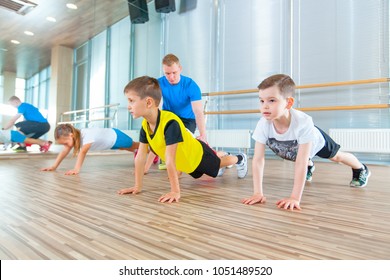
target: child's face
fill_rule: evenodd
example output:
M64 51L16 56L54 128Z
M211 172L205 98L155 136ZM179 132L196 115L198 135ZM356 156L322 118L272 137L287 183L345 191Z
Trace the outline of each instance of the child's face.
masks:
M74 144L73 134L72 133L67 136L62 136L56 140L58 144L66 146L70 148L73 148Z
M141 99L135 92L131 91L126 91L126 93L125 94L128 100L128 110L134 119L145 116L147 107L147 100L148 98Z
M259 91L260 106L260 110L263 116L268 120L275 120L285 116L288 111L291 107L294 101L293 97L287 97L282 96L278 87L274 86L269 88Z

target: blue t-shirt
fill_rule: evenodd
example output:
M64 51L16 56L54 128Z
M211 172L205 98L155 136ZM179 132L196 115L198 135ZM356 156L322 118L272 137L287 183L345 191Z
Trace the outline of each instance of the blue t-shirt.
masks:
M175 114L181 118L191 119L195 119L194 113L192 109L191 102L201 100L201 92L199 87L191 78L181 75L179 84L171 85L165 76L158 79L158 81L162 91L163 101L163 105L162 109L169 111Z
M28 121L33 121L37 122L46 123L47 121L39 111L38 108L37 108L32 105L28 103L21 103L18 107L18 113L23 115L24 119Z

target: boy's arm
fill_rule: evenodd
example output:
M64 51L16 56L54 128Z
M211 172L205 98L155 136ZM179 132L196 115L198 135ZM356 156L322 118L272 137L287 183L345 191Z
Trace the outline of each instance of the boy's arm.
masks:
M159 200L161 202L170 202L168 203L175 202L173 201L179 202L180 196L180 191L179 178L176 167L176 152L178 144L176 143L177 144L167 145L166 150L166 157L165 161L167 169L169 179L171 187L171 192L168 193L160 197Z
M70 148L66 146L64 146L63 149L58 155L54 164L50 167L46 168L42 168L41 171L55 171L65 157L68 155L72 148Z
M154 159L156 156L151 150L148 154L147 159L145 164L144 173L145 174L147 174L150 168L153 163Z
M312 147L312 143L311 142L299 145L297 157L295 162L294 183L293 189L291 194L289 198L287 198L280 200L276 203L279 208L289 209L292 210L296 208L300 210L300 202L304 188L306 177L307 169L310 153Z
M122 195L123 194L130 194L128 193L136 194L142 191L143 183L144 170L146 159L148 152L149 149L147 144L141 142L138 149L137 155L135 159L135 182L133 187L129 188L125 188L118 191L117 193Z
M77 156L76 164L72 170L68 170L65 174L66 175L75 175L79 174L85 158L89 150L89 148L91 148L92 143L90 143L82 146L78 155Z
M244 199L241 201L245 204L249 204L251 205L257 203L265 203L266 199L266 198L263 194L263 186L262 188L263 181L263 177L265 161L265 145L258 142L256 142L254 156L252 162L253 184L254 194L249 198Z

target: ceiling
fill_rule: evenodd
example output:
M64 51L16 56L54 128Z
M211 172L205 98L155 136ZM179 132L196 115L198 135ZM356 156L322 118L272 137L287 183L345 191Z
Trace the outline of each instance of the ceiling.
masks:
M28 78L42 69L50 65L51 53L52 48L59 45L71 48L76 48L111 25L129 15L127 0L13 0L0 0L0 73L6 71L16 73L17 78ZM1 4L8 4L14 2L32 2L38 5L25 15L1 7ZM77 10L72 10L66 7L66 3L72 3L78 6ZM56 22L51 22L46 19L48 16L56 18ZM24 33L26 31L34 32L34 36L29 36ZM16 45L10 41L15 39L21 43Z

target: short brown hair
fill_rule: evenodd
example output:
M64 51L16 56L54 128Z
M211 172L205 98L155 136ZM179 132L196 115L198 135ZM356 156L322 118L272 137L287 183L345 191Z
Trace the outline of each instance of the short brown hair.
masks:
M143 99L147 97L151 97L155 102L155 103L157 107L160 103L162 96L161 90L158 82L155 78L147 76L142 76L137 78L136 78L131 81L126 85L124 89L124 93L131 91L135 92L141 99Z
M283 74L277 74L269 77L264 80L258 85L258 90L262 90L275 86L277 86L280 91L280 94L285 97L290 97L294 96L295 92L295 84L291 77L287 75Z
M162 64L167 66L171 66L176 63L176 64L180 65L180 63L179 59L176 55L172 54L167 54L164 58L163 57Z
M20 98L16 96L11 96L8 100L8 102L15 102L13 101L21 102Z

